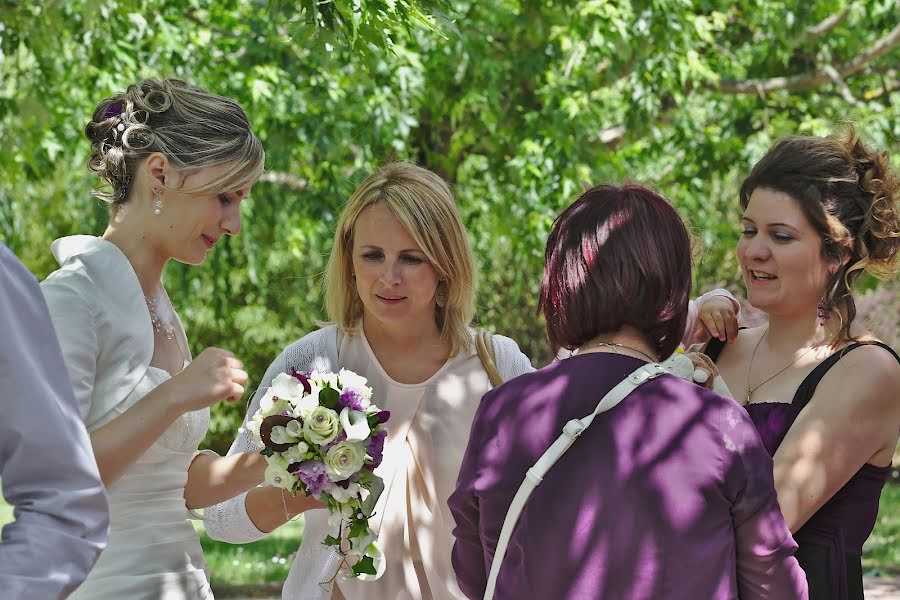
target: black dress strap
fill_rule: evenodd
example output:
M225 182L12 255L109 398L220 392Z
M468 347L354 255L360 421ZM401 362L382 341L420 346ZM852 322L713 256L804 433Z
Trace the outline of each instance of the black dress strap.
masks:
M844 348L834 353L827 358L820 364L805 378L796 391L791 403L801 409L806 406L811 399L819 382L823 378L827 371L831 368L845 355L849 352L861 346L875 345L885 349L889 352L900 362L900 357L891 347L884 343L879 341L872 342L858 342Z
M711 359L713 363L716 363L718 358L726 343L718 338L712 338L707 344L704 350L704 354Z
M704 349L703 353L712 360L713 363L716 363L719 356L726 344L726 342L714 337L709 341ZM739 327L738 330L744 330L748 327Z

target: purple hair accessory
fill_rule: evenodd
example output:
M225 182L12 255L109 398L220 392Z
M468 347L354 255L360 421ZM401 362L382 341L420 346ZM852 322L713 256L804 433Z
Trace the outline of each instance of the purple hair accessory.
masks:
M102 118L107 119L117 116L119 116L124 112L125 108L124 102L120 102L122 101L116 103L109 106L104 112Z

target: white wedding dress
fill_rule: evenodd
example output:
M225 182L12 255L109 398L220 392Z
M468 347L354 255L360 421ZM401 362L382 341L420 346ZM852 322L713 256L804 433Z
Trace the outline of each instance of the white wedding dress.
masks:
M209 408L181 415L126 473L108 489L110 512L110 541L87 579L70 598L84 600L209 600L213 597L209 584L199 539L190 520L192 516L185 507L184 494L188 468L209 425ZM144 377L119 410L125 410L169 377L166 371L150 366Z

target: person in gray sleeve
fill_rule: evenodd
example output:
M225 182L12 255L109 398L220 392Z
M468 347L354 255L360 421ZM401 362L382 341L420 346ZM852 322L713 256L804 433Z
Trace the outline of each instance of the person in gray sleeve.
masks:
M14 507L14 521L3 528L0 549L0 598L41 599L65 598L85 579L107 542L109 520L107 500L85 428L81 419L49 313L36 279L0 241L0 325L3 331L0 353L0 476L3 497Z

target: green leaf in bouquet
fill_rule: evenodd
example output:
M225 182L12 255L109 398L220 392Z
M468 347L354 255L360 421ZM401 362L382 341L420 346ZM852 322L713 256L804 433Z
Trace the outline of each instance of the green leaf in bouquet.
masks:
M374 473L367 469L362 469L357 473L358 479L358 484L362 487L368 489L373 481Z
M272 448L264 447L261 451L260 449L260 454L261 454L268 457L270 456L274 456L275 452Z
M323 545L330 546L340 546L340 539L334 537L334 536L329 535L322 541Z
M372 516L376 504L380 496L384 490L384 482L381 477L371 474L371 482L365 486L369 491L368 495L361 505L361 511L367 518ZM362 482L363 473L371 473L364 469L360 472L361 486Z
M319 392L318 400L320 405L333 410L336 409L339 397L338 391L330 387L326 387Z
M353 574L358 576L362 574L375 575L377 574L374 564L373 558L369 556L365 556L352 567Z
M362 537L366 535L369 529L368 520L365 518L361 519L355 519L351 522L349 534L349 537L353 538L356 537Z

